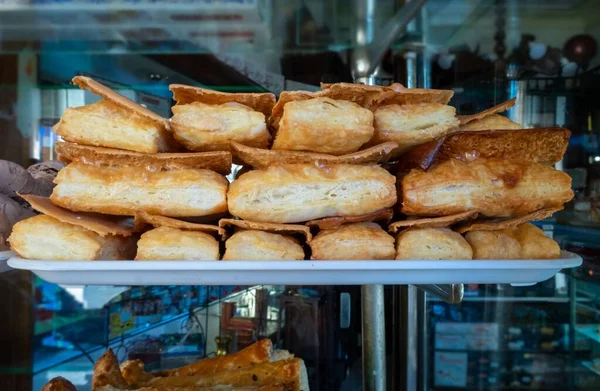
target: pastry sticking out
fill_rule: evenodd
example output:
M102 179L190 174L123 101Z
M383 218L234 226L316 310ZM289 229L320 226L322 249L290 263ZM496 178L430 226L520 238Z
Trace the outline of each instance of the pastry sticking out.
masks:
M562 159L568 145L570 133L568 129L558 128L540 128L516 130L460 131L419 146L402 156L399 167L399 172L407 172L413 168L420 168L426 170L431 166L450 159L455 159L467 162L477 159L487 159L494 158L552 165Z
M138 212L135 214L134 229L137 231L142 231L149 225L155 228L161 227L165 227L189 231L195 231L204 232L212 234L217 234L223 238L226 236L226 231L221 227L214 225L194 223L190 222L157 215L153 215L145 212Z
M289 164L291 165L272 166L265 170L256 170L243 174L231 184L228 194L229 211L235 216L252 221L284 223L303 222L324 217L349 216L368 214L393 206L396 202L395 177L379 166L364 166L343 164L327 166L319 166L311 164Z
M481 112L471 115L464 115L458 116L459 121L461 126L465 125L471 122L481 120L489 116L492 116L505 111L513 107L516 102L516 97L509 100L487 109Z
M379 107L375 112L375 134L370 144L375 144L387 141L395 141L400 145L394 152L394 156L398 156L418 145L423 144L441 136L445 135L458 126L458 121L455 115L455 107L434 103L421 103L423 104L389 105Z
M427 216L441 216L476 210L484 217L508 217L530 213L540 209L559 207L573 198L573 192L571 188L571 178L565 173L541 164L499 159L475 160L468 163L452 159L439 164L427 171L414 169L401 180L402 201L402 212L408 215Z
M44 386L41 391L78 391L75 387L71 382L64 378L59 376L52 379L46 384Z
M461 126L459 130L464 131L494 130L501 129L503 130L508 129L522 129L521 125L503 116L496 114L494 114L481 119L473 121Z
M391 233L396 233L400 230L407 228L446 228L463 221L476 218L478 214L477 210L472 210L451 215L428 218L410 218L402 221L398 221L390 224L388 228Z
M144 168L132 166L125 167L99 166L88 165L78 162L73 162L60 171L55 181L57 185L50 197L53 203L74 211L83 211L132 216L139 211L171 217L182 217L205 216L227 211L226 195L228 183L224 177L212 171L204 169L185 169L166 171L149 171Z
M120 235L108 235L102 236L91 230L78 225L69 224L49 216L39 215L21 221L15 225L9 239L11 249L25 259L56 260L62 261L71 260L126 260L134 257L136 237L132 236L127 238Z
M129 385L123 377L120 370L117 358L116 357L111 349L108 349L96 362L94 366L92 381L92 390L97 391L124 390L129 389Z
M145 153L154 153L167 151L176 148L171 135L168 131L168 123L165 119L90 78L82 76L75 76L72 82L82 88L104 98L98 102L84 106L67 108L59 122L54 126L53 131L65 140L81 144L122 149Z
M289 150L317 152L339 155L356 152L364 144L372 138L374 132L373 125L373 113L352 102L332 99L323 97L313 99L288 102L283 109L283 113L272 148L274 150Z
M239 260L273 261L288 260L304 260L305 254L303 249L297 240L290 236L255 230L243 230L233 234L225 243L226 249L223 259L224 261Z
M466 239L473 248L474 259L555 259L560 257L560 247L554 240L546 236L542 230L535 226L529 223L519 225L515 228L490 231L469 231L466 235Z
M555 213L563 209L563 205L554 207L543 209L524 215L505 219L498 219L476 220L456 227L455 230L460 233L465 233L471 231L488 231L506 229L513 229L522 224L527 222L534 221L543 220L550 217Z
M313 238L308 227L301 225L266 223L262 223L243 220L227 219L221 219L219 223L220 227L233 226L239 228L225 243L226 250L222 260L303 260L305 256L304 250L298 240L290 235L302 235L308 244Z
M220 256L219 243L213 236L205 232L184 230L162 226L146 232L142 235L137 245L137 254L135 258L136 261L169 260L219 260Z
M459 234L447 228L411 228L400 233L397 238L396 249L396 260L467 260L473 258L473 252L468 242Z
M270 93L227 93L180 85L171 85L170 87L178 104L172 108L174 114L171 120L171 128L176 139L189 149L197 151L216 151L229 150L232 141L259 148L267 148L270 140L270 135L266 126L266 118L270 113L275 103L275 96Z
M335 229L345 224L365 222L381 222L387 224L389 223L393 216L393 211L391 208L388 208L368 214L355 216L339 217L328 217L326 218L308 221L306 225L310 227L316 227L322 230L329 229Z
M354 153L336 156L329 154L318 153L299 151L275 150L262 149L250 147L232 141L232 150L235 156L245 164L249 165L256 169L266 169L271 166L275 165L304 163L325 164L349 164L366 165L386 162L389 158L393 150L399 145L394 142L385 142L363 150Z
M370 222L364 222L360 223L346 224L334 229L329 229L321 230L310 243L312 251L312 255L311 259L316 260L389 260L394 259L395 253L394 242L394 238L383 230L378 224Z
M55 148L60 160L66 163L77 162L99 166L129 166L145 168L151 171L161 171L191 168L202 169L208 169L227 176L231 172L232 160L231 153L226 151L218 151L198 153L168 153L146 154L109 148L95 147L65 142L57 142Z

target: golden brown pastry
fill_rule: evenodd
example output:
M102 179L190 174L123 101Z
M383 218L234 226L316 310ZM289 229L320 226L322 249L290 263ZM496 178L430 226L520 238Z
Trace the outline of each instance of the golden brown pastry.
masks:
M142 235L137 245L137 254L134 260L218 260L220 256L219 248L219 244L213 236L204 232L184 230L162 226L146 232Z
M52 217L44 215L39 215L21 221L15 225L9 239L11 247L20 257L28 259L55 260L120 260L131 259L135 253L135 244L136 238L132 236L128 238L118 235L110 235L102 236L92 231L82 227L62 222Z
M395 204L397 199L395 188L395 177L379 166L361 166L344 164L328 166L319 166L308 164L292 164L270 167L266 170L256 170L243 174L231 184L228 194L228 204L230 213L243 219L261 222L292 223L333 216L350 216L372 213Z
M461 235L447 228L410 228L400 233L397 238L396 249L396 260L465 260L473 258L473 253L470 245Z
M54 126L53 131L65 140L81 144L105 147L110 147L146 153L154 153L170 150L174 147L172 137L168 131L168 124L165 119L97 82L87 77L78 76L73 79L73 83L102 97L103 99L95 103L79 107L71 107L66 109L60 121Z
M477 209L481 215L489 217L506 217L529 213L540 209L560 206L572 199L571 178L565 173L541 164L498 159L478 160L466 162L451 159L425 171L414 169L402 179L402 212L408 215L431 216L443 216Z
M446 134L458 126L458 120L455 116L455 107L434 103L424 104L392 105L382 106L375 111L374 118L375 134L370 144L375 144L387 141L396 141L400 146L393 152L396 157L418 145L423 144Z
M490 231L467 231L466 238L471 245L474 253L474 259L554 259L560 257L560 247L554 240L546 236L541 229L529 223L519 225L515 228Z
M316 98L305 100L288 102L284 105L284 110L272 148L274 150L290 150L320 152L335 155L341 155L358 151L361 146L371 139L374 133L372 112L351 102L326 98Z
M233 234L225 243L226 250L222 260L256 260L260 261L283 260L302 260L306 257L304 251L296 239L290 236L255 230L243 230Z
M334 229L328 229L320 231L311 242L312 255L311 259L318 260L389 260L394 259L395 253L394 242L394 238L384 231L378 224L370 222L362 222L360 223L346 224Z
M93 166L75 162L62 169L55 180L56 185L50 198L55 204L74 211L88 211L120 215L134 215L138 210L154 214L174 217L203 216L227 211L226 196L228 182L224 177L212 171L203 169L185 169L169 171L148 171L140 167L119 167Z
M75 387L71 382L66 379L62 377L56 377L52 379L46 384L45 384L41 391L77 391Z
M488 130L505 129L522 129L522 126L506 117L498 114L494 114L485 117L481 119L472 121L460 127L462 131Z
M231 141L235 141L245 145L260 148L267 148L270 139L270 135L267 129L264 114L242 104L233 102L216 105L210 105L198 102L194 102L186 105L177 105L172 108L174 114L171 120L171 126L175 139L187 148L196 151L210 151L229 150Z
M467 233L465 237L467 241L471 246L473 250L473 259L521 259L521 247L518 240L505 230L498 230L496 231L471 231Z

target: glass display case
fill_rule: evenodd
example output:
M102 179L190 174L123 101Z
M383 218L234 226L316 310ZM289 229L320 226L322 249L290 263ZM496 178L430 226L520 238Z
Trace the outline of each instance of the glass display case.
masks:
M554 167L570 175L575 196L559 213L535 223L564 250L580 254L584 263L531 286L504 284L467 284L359 285L340 276L334 285L250 285L242 277L228 285L201 284L193 285L57 285L0 261L0 341L0 390L40 390L52 378L64 376L80 391L92 390L93 365L109 347L120 361L141 359L147 371L165 371L205 359L237 352L264 338L304 360L311 391L389 390L600 390L600 204L600 147L597 135L600 131L600 57L597 46L600 35L600 11L595 0L107 0L0 0L0 159L25 167L58 159L54 146L61 140L52 130L67 109L97 102L101 98L69 83L75 75L89 76L162 117L170 119L175 102L168 85L183 84L225 92L271 92L277 95L286 90L319 91L322 83L358 82L386 86L399 82L407 87L452 90L456 115L471 115L516 97L516 104L501 114L527 128L565 127L572 132L565 156ZM35 214L9 192L11 166L0 166L0 240L2 246L15 221ZM49 187L60 164L28 170ZM0 247L0 256L7 259L9 247Z

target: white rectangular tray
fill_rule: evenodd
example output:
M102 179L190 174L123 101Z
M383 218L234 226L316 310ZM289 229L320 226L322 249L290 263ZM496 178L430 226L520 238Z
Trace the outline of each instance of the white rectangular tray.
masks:
M565 268L578 267L582 262L581 256L563 251L560 259L545 260L442 260L362 261L84 261L61 261L29 260L13 257L7 263L13 268L30 270L47 281L64 285L254 285L261 284L290 285L353 285L376 284L432 284L455 283L509 283L527 285L546 280Z

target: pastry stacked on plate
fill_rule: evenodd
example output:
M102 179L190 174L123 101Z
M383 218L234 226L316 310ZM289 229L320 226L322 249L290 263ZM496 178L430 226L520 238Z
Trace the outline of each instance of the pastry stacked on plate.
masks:
M319 92L284 91L277 102L270 93L223 93L183 85L171 85L176 104L169 122L89 78L76 76L72 82L102 97L99 103L68 109L53 130L65 140L56 146L60 159L69 164L59 172L51 198L27 197L28 202L43 214L17 224L10 239L12 248L24 258L67 260L128 259L145 260L253 260L450 259L493 258L510 242L512 250L502 257L557 257L557 246L544 245L546 253L532 252L528 243L546 241L535 227L520 223L549 216L572 197L569 177L551 167L564 153L570 133L565 128L521 130L519 125L497 114L514 104L513 100L472 116L456 116L455 109L448 105L452 91L407 89L400 85L377 87L342 83L323 86ZM228 182L232 161L244 165L242 173ZM398 162L398 176L392 168L380 166L391 158ZM397 239L381 227L390 223L395 211L397 221L388 228ZM506 130L488 130L500 126Z
M285 350L273 350L271 341L265 338L236 353L204 359L180 368L153 373L145 371L143 363L139 360L124 361L120 368L116 357L110 349L98 359L94 367L91 389L95 391L122 391L129 390L152 391L271 391L309 391L308 378L303 360L295 357ZM75 387L66 379L58 376L45 385L42 391L76 391Z

